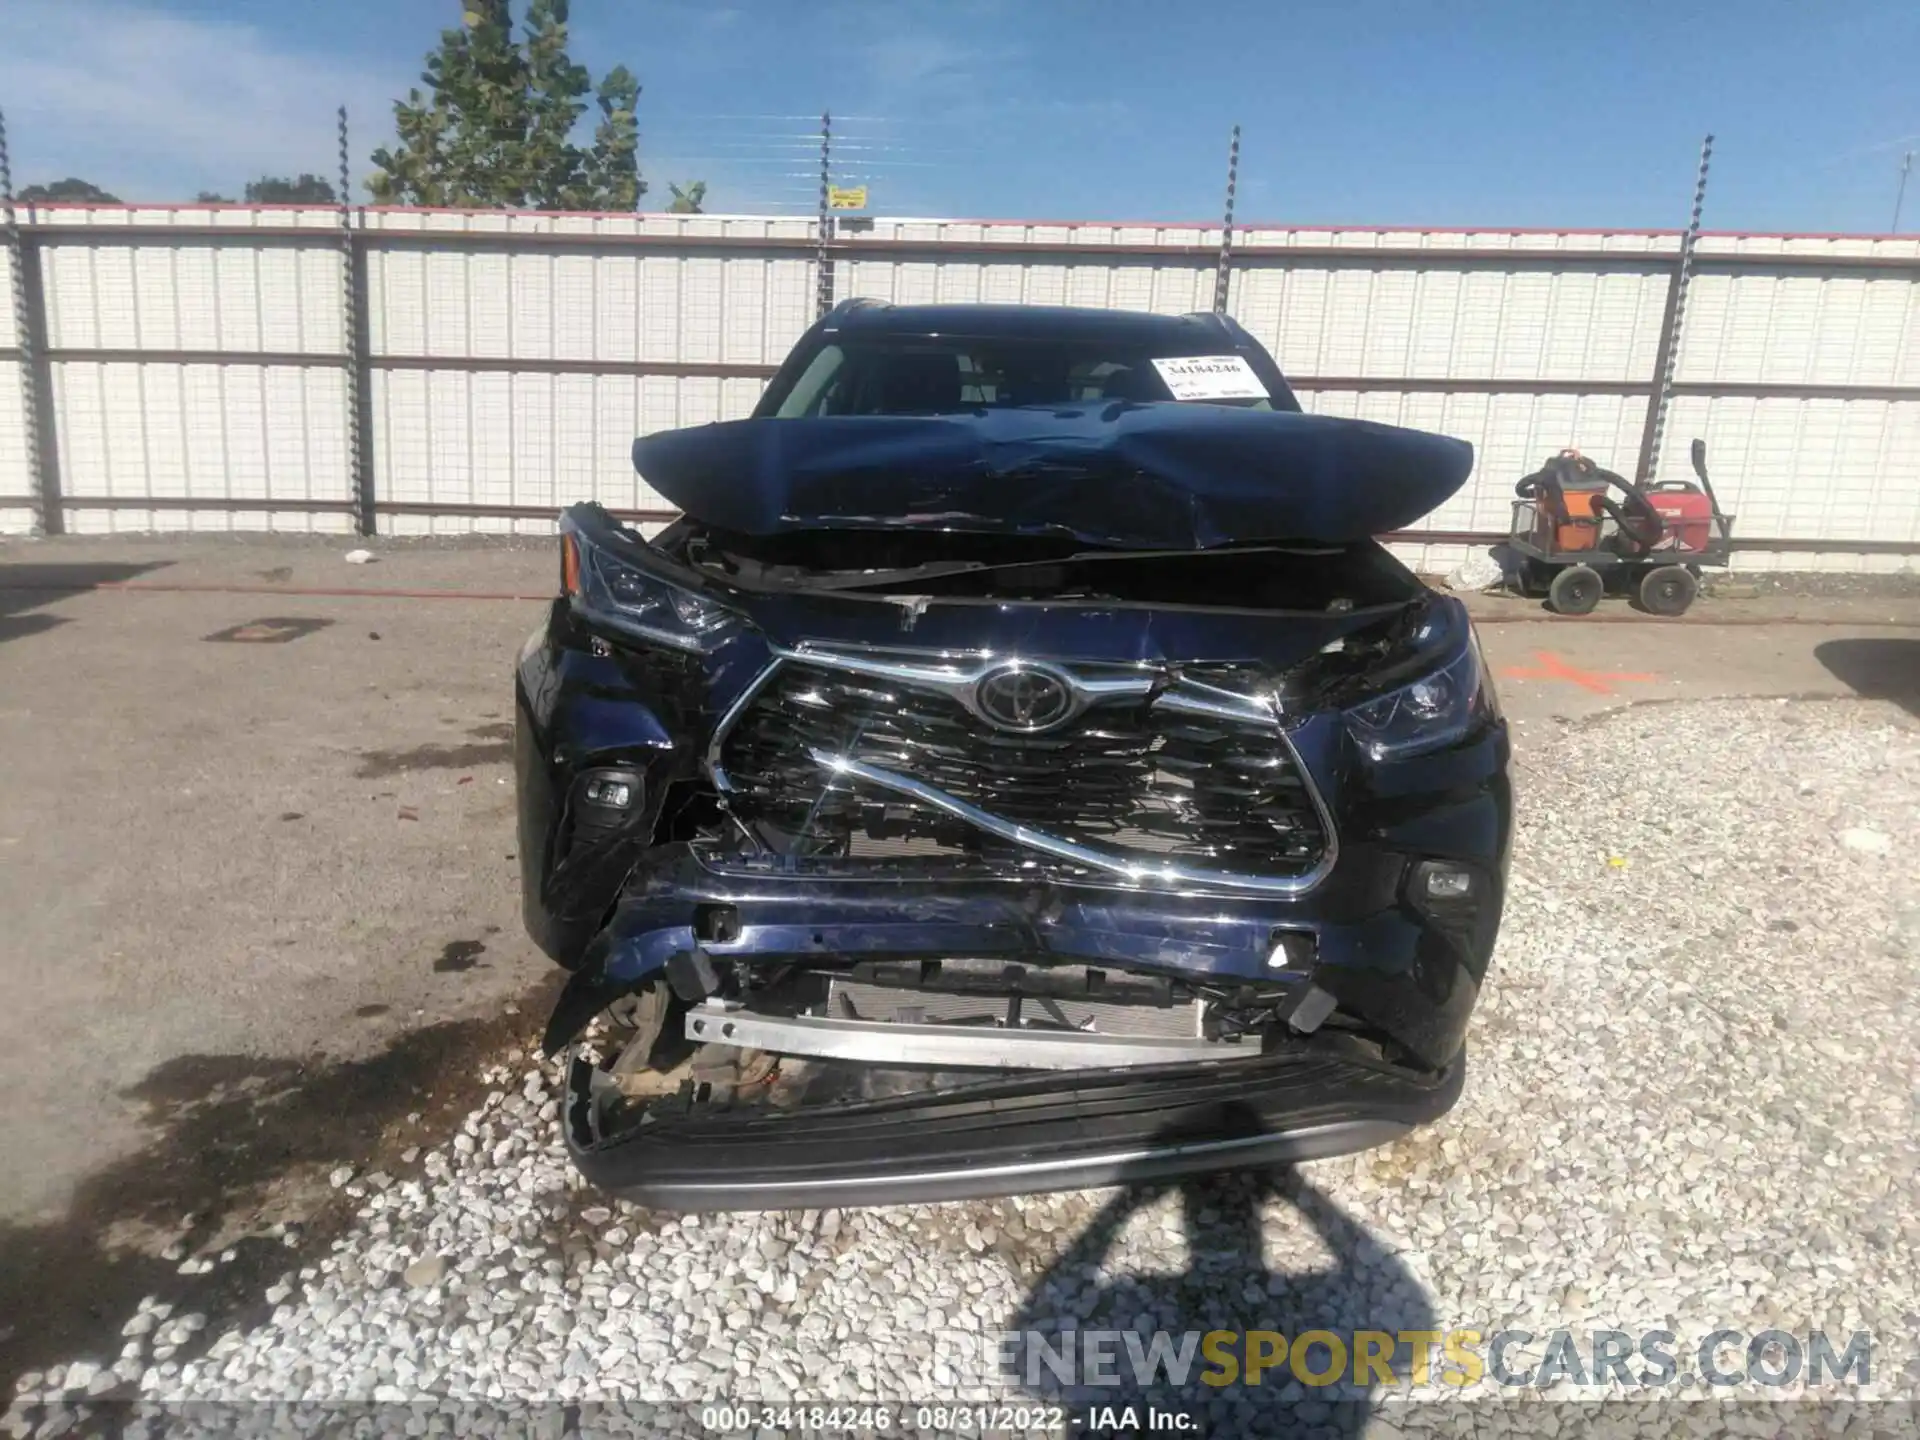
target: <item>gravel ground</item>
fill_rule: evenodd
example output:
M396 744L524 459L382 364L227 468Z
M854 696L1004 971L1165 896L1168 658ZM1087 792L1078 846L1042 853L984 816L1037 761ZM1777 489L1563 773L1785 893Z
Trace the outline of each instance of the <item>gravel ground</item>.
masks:
M1674 1330L1683 1372L1697 1338L1712 1330L1873 1333L1871 1398L1920 1392L1920 1240L1916 962L1920 962L1920 726L1882 702L1736 702L1651 704L1528 735L1519 775L1522 811L1504 932L1474 1026L1466 1098L1444 1122L1389 1148L1264 1181L1238 1177L1167 1193L1103 1192L884 1210L673 1219L610 1203L576 1185L554 1135L554 1074L514 1052L495 1069L488 1101L407 1176L335 1177L364 1202L354 1233L273 1287L266 1323L217 1335L156 1296L126 1321L126 1347L24 1378L14 1433L111 1389L160 1400L878 1398L1048 1393L951 1367L953 1336L1018 1328L1277 1328ZM1193 1389L1190 1402L1226 1422L1275 1399L1325 1400L1276 1374L1260 1392ZM1470 1408L1388 1404L1380 1434ZM1385 1399L1495 1395L1491 1377L1473 1385L1403 1386ZM1737 1390L1748 1400L1796 1397L1796 1386ZM1509 1353L1516 1370L1541 1354L1539 1343ZM1339 1431L1343 1412L1306 1412ZM1704 1397L1700 1383L1660 1393Z
M1708 596L1731 593L1801 597L1910 597L1920 593L1920 572L1910 570L1888 573L1850 573L1834 571L1810 571L1737 569L1725 572L1710 572L1701 587Z

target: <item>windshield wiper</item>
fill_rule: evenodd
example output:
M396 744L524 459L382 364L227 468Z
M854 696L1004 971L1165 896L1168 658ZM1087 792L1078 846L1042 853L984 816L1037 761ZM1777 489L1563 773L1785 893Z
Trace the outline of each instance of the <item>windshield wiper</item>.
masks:
M840 572L808 578L807 588L834 591L850 591L986 571L1029 566L1037 563L1032 561L993 565L978 561L932 562L918 566L885 571Z
M1078 552L1061 558L994 562L938 562L892 571L841 573L809 581L809 588L840 590L872 589L961 574L999 574L1024 571L1058 571L1107 563L1166 559L1191 560L1208 552L1181 549L1175 550L1123 550ZM1313 546L1257 545L1220 550L1213 553L1329 553L1341 547Z

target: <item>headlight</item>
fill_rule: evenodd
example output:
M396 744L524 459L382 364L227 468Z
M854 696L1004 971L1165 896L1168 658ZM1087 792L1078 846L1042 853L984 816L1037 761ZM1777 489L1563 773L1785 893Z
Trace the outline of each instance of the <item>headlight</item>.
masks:
M1484 677L1476 642L1471 642L1454 661L1418 680L1347 711L1350 730L1369 758L1376 761L1398 760L1452 745L1493 714L1493 702Z
M714 651L745 624L739 614L669 583L609 552L563 522L561 578L576 610L589 620L668 647L697 652Z

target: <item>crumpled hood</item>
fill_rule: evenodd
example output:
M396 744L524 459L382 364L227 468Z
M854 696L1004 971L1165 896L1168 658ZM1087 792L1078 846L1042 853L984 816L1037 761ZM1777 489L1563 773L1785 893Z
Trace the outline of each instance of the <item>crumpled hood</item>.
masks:
M1405 527L1455 494L1470 473L1472 446L1431 433L1333 417L1202 404L1098 402L1054 407L994 408L954 416L751 419L659 433L634 441L633 462L648 484L685 513L713 527L756 536L822 529L919 530L1068 536L1093 545L1148 549L1199 549L1264 539L1348 543Z

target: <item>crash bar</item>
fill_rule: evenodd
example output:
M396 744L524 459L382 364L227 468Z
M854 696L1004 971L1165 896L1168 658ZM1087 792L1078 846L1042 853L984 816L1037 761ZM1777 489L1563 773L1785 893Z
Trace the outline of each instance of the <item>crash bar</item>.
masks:
M729 1045L786 1055L825 1058L873 1064L1051 1070L1100 1069L1257 1057L1259 1046L1194 1038L1117 1036L1091 1033L949 1024L911 1024L805 1016L783 1017L752 1012L737 1004L709 999L687 1011L684 1037L698 1043Z

